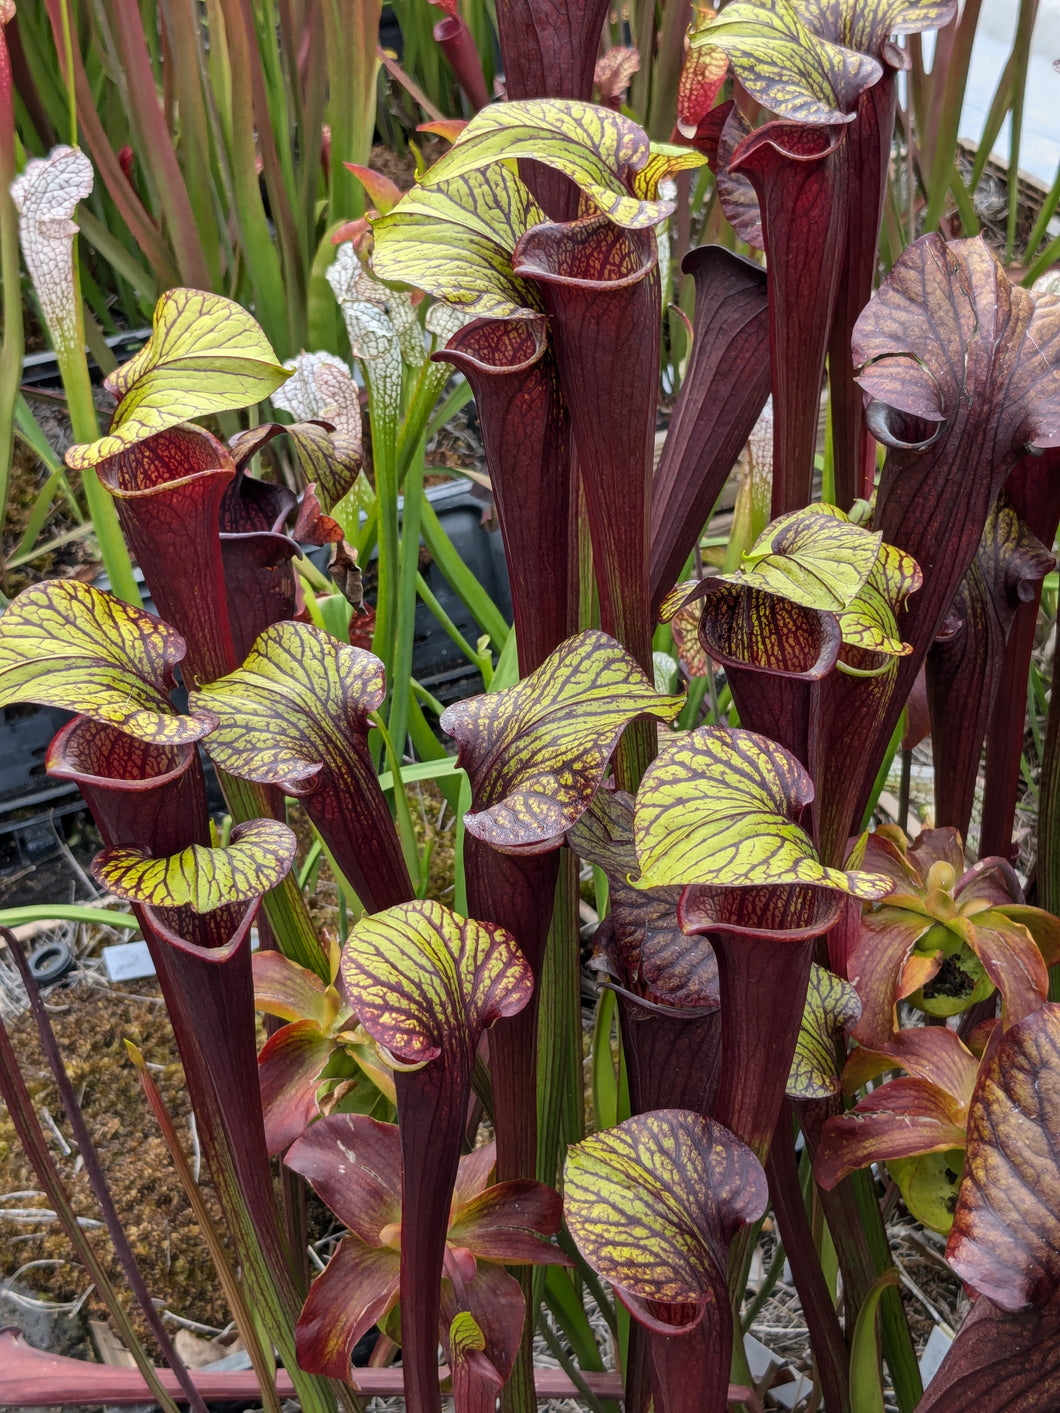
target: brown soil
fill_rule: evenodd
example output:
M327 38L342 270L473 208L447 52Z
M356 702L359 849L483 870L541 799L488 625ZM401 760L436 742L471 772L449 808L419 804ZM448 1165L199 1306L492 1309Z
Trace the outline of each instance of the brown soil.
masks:
M205 1245L122 1043L128 1037L142 1049L186 1148L190 1154L189 1105L168 1019L153 982L139 982L102 989L89 986L53 990L48 1003L53 1027L127 1235L153 1298L176 1314L220 1329L229 1318ZM59 1259L62 1265L36 1267L22 1278L47 1300L72 1301L84 1293L90 1279L71 1255L65 1235L55 1221L34 1226L3 1219L4 1206L48 1208L44 1196L0 1204L0 1270L9 1276L30 1261ZM34 1023L27 1012L8 1025L22 1071L36 1105L46 1107L73 1152L65 1156L54 1139L50 1147L78 1215L98 1220L99 1213L38 1041ZM25 1157L6 1111L0 1106L0 1195L39 1189L38 1179ZM112 1280L123 1291L125 1282L104 1230L88 1232ZM89 1316L107 1318L103 1304L93 1292L86 1306ZM204 1171L201 1186L215 1216L216 1205ZM151 1348L140 1312L133 1308L134 1323Z
M383 144L375 144L371 150L369 164L372 169L390 178L402 192L409 190L414 184L416 168L415 154L409 148L398 154ZM426 165L430 166L441 157L449 145L445 140L433 134L419 132L414 135L414 140L422 154Z
M430 475L430 468L444 468L457 471L471 470L481 475L488 474L474 403L470 403L456 413L431 439L426 449L424 463L428 470L425 480L426 485L452 481L451 475Z
M403 191L411 190L415 175L415 156L410 149L400 154L381 144L377 144L372 147L368 165L374 170L389 178Z

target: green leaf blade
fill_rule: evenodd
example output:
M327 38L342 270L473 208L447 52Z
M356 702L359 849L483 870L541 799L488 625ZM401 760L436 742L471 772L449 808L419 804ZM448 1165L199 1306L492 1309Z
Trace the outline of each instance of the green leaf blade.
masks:
M659 1110L637 1116L571 1147L564 1168L565 1218L577 1246L591 1266L620 1290L640 1300L672 1304L701 1304L724 1278L725 1251L736 1230L765 1211L767 1192L764 1174L750 1150L720 1125L688 1110Z
M500 160L531 158L567 175L614 223L632 230L656 226L674 210L671 202L632 197L626 181L648 164L651 153L647 136L635 123L612 110L574 99L531 99L493 105L481 110L460 134L447 154L420 179L426 188Z
M282 622L262 632L240 669L191 695L195 705L213 713L219 722L210 743L212 759L226 772L262 783L277 785L293 794L303 794L342 740L367 731L369 714L379 708L385 696L384 665L368 651L338 642L330 634L310 624Z
M195 702L212 713L217 723L213 761L230 775L279 788L305 801L304 805L341 871L367 909L374 912L411 898L414 892L367 742L371 714L381 706L385 695L384 664L366 650L344 643L312 624L283 621L260 633L241 668L195 694Z
M827 1098L839 1093L841 1086L836 1064L836 1039L860 1017L861 1005L856 990L850 983L815 962L812 966L804 1012L786 1090L788 1097L800 1100Z
M17 597L0 619L0 705L27 701L76 711L150 743L177 745L202 739L216 723L208 711L178 716L168 698L175 684L174 668L185 658L185 640L156 617L75 580L51 580L31 587Z
M718 576L728 582L743 584L781 596L804 607L837 613L848 607L868 580L878 557L882 536L850 523L846 516L828 506L816 505L776 518L746 555L738 573Z
M468 770L476 808L466 818L467 828L478 838L500 849L538 851L553 848L587 809L602 780L624 727L642 713L672 722L682 707L684 698L660 696L638 666L613 638L597 630L588 630L562 643L539 669L508 690L479 696L448 708L440 724L460 745L459 763Z
M292 866L297 841L289 827L275 820L253 820L234 829L230 846L213 848L195 844L168 858L151 858L138 848L116 847L103 850L91 865L96 878L114 894L155 909L189 907L198 914L208 913L226 905L257 899L282 880Z
M469 315L500 318L527 317L540 312L540 300L529 284L515 277L503 247L472 230L400 207L374 225L377 243L374 264L382 278L412 286L456 304Z
M463 918L435 901L427 900L403 904L362 919L352 929L341 959L341 975L352 1004L367 1032L406 1065L429 1063L444 1053L456 1060L460 1051L470 1058L481 1032L499 1018L516 1014L529 1002L533 987L533 976L512 935L496 925Z
M786 120L810 124L846 123L853 120L857 96L882 78L883 69L875 59L813 33L789 0L773 0L768 6L748 0L733 0L711 23L692 35L692 49L719 49L727 55L734 72L750 94L769 111Z
M705 727L666 741L643 778L635 809L634 835L641 872L635 886L642 888L703 884L726 888L768 888L780 885L808 885L875 898L890 890L890 880L873 874L843 872L822 866L807 835L795 821L814 796L808 774L792 755L767 738L745 730Z
M71 448L66 463L78 469L92 466L161 431L200 416L246 407L265 399L291 375L281 365L255 319L232 300L204 291L180 288L166 292L156 305L152 336L136 356L107 379L107 387L120 399L109 434L96 441Z
M956 0L799 0L798 7L802 18L815 35L874 56L880 54L889 36L910 34L941 28L952 20L957 10Z

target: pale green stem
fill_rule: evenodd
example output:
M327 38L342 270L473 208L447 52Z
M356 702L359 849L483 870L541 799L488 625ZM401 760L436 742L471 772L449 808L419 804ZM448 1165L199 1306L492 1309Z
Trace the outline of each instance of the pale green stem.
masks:
M401 530L397 617L393 661L389 663L391 695L389 723L390 734L397 750L403 753L407 731L409 693L412 665L417 588L420 539L420 514L423 495L423 464L421 443L420 454L414 458L407 471Z
M71 312L73 343L64 338L54 340L75 442L85 443L99 438L99 427L85 351L83 307L80 284L80 270L75 237L71 250L74 290ZM87 468L81 474L87 507L92 520L104 567L114 594L133 606L142 606L142 599L122 533L113 500L100 484L95 469Z

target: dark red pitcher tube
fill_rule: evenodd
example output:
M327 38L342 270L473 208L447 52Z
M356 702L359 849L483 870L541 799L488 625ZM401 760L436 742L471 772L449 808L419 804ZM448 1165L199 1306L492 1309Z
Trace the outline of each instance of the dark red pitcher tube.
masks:
M102 483L114 497L124 533L143 572L159 615L179 631L188 644L182 668L188 686L200 685L233 670L237 664L229 618L219 535L220 504L237 471L228 449L202 428L186 423L155 435L102 462L97 469Z
M573 630L569 567L569 511L571 468L571 428L554 358L548 346L546 320L538 319L479 319L463 327L434 358L452 363L465 375L473 389L509 571L521 676L533 671Z
M653 459L661 312L657 250L653 231L625 231L600 215L564 224L541 224L520 239L513 257L514 273L539 285L550 319L560 381L570 414L586 498L604 631L617 638L651 677L651 623L648 571L648 505Z

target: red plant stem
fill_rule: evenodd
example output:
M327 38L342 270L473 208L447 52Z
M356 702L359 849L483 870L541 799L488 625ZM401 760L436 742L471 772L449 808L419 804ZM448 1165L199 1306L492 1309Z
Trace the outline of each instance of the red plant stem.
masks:
M198 425L184 424L157 435L102 463L98 474L115 498L122 526L143 571L158 611L187 641L187 653L181 668L186 685L193 688L228 674L238 666L224 574L224 559L219 527L220 504L236 473L229 450ZM303 965L320 972L323 962L302 894L290 874L265 898L282 950ZM281 792L219 773L229 807L237 823L261 816L285 817Z
M293 1330L303 1299L281 1228L263 1126L258 1094L257 1055L249 942L256 905L205 914L161 914L143 906L134 908L154 963L173 1028L208 1163L228 1230L244 1268L248 1289L269 1334L286 1358L293 1358ZM79 718L60 731L48 753L51 773L77 782L108 847L134 843L158 857L210 839L204 783L196 749L145 745L103 724ZM299 1376L309 1392L315 1381Z
M295 1274L299 1286L308 1289L312 1276L308 1254L309 1238L305 1180L283 1161L279 1171L281 1203L286 1241L296 1267ZM278 950L271 925L263 911L259 911L257 923L260 952ZM265 1014L263 1020L266 1037L270 1039L287 1023L279 1017Z
M292 562L298 551L296 543L287 534L278 532L235 533L222 531L219 536L228 612L236 663L244 661L259 634L274 623L295 618L298 612L296 578Z
M887 543L896 544L911 554L925 572L924 586L910 598L902 626L902 637L914 647L910 655L897 659L893 674L866 682L894 685L881 702L845 683L825 682L820 691L849 699L837 715L859 739L862 765L856 772L843 765L848 783L860 775L852 816L836 825L850 833L863 813L875 772L928 650L937 633L962 578L975 555L989 512L1007 475L1008 463L999 451L996 465L982 454L981 428L970 418L953 418L954 425L927 454L891 449L882 473L874 523ZM937 553L940 542L946 546L946 554Z
M609 9L605 0L512 0L498 0L496 12L508 97L514 99L550 97L590 99L601 29Z
M765 274L760 267L717 246L704 246L688 253L681 269L695 278L696 298L692 352L651 490L650 527L650 583L653 613L676 582L767 399L770 383L768 355L769 321Z
M19 227L18 215L9 190L17 175L17 140L15 118L13 70L9 42L19 40L14 14L10 13L6 23L0 23L0 285L6 296L2 300L2 341L0 345L0 439L0 496L7 501L13 444L13 417L23 375L24 335L21 297L15 297L21 282Z
M559 866L559 851L539 855L517 856L501 854L467 833L464 845L465 874L469 914L476 919L498 923L515 936L534 974L534 988L528 1004L518 1014L498 1020L489 1033L489 1044L498 1181L537 1177L538 1022L543 961L553 910ZM501 1398L507 1411L533 1409L532 1318L525 1320L519 1352ZM530 1310L532 1293L529 1268L515 1271Z
M66 1069L37 984L19 942L7 928L0 931L20 974L37 1028L41 1046L58 1089L64 1112L69 1122L94 1195L101 1211L122 1270L166 1361L173 1370L195 1413L206 1413L206 1407L162 1322L125 1233L80 1106Z
M875 468L875 444L864 424L864 396L854 380L851 338L854 324L871 296L876 270L877 248L888 176L896 103L895 71L886 65L883 78L859 95L855 121L847 127L842 156L847 172L847 218L845 248L828 345L829 389L836 503L848 511L856 497L871 497Z
M621 230L601 216L560 225L546 224L534 228L520 240L513 258L514 272L539 284L549 314L561 384L570 416L587 503L604 632L616 637L651 677L651 623L648 588L648 501L652 471L661 316L658 262L653 232ZM637 780L623 786L636 789Z
M526 99L547 97L590 100L602 27L609 9L607 0L496 0L496 18L508 98ZM570 220L577 212L578 194L574 184L562 174L537 163L520 162L520 175L551 219Z
M653 1391L652 1382L651 1333L636 1320L630 1320L626 1347L626 1371L623 1392L623 1413L648 1413L652 1406Z
M768 737L789 751L805 766L810 767L817 721L812 706L812 683L773 672L767 672L726 662L725 669L742 726Z
M893 697L897 666L877 677L860 679L835 670L813 686L811 712L814 728L808 765L815 784L815 799L811 807L814 841L824 864L841 868L850 836L860 826L861 797L877 771L886 741L870 750L865 741L867 726L885 713Z
M849 958L859 936L863 909L862 900L848 897L838 920L828 933L824 947L817 946L815 958L820 964L827 967L842 978L849 979Z
M1020 765L1026 720L1028 672L1034 645L1041 588L1035 597L1018 608L1005 648L1005 653L986 737L986 766L981 829L977 852L982 857L1000 856L1014 862L1012 835L1021 781Z
M718 960L722 1018L721 1075L715 1118L749 1146L764 1163L778 1121L803 1012L814 947L813 940L787 942L712 929L711 938Z
M473 38L464 19L458 15L445 17L434 26L433 36L453 71L472 108L476 112L487 105L490 100L480 57Z
M726 1413L732 1346L732 1316L727 1300L709 1301L701 1322L690 1333L670 1336L653 1331L649 1333L654 1413Z
M1020 763L1026 718L1027 685L1041 593L1040 584L1028 601L1019 605L1009 634L987 734L985 784L981 832L978 850L980 857L1010 855L1016 804L1020 783ZM1032 532L1045 546L1053 545L1060 515L1060 448L1049 448L1040 456L1024 457L1012 471L1004 488Z
M401 1329L406 1406L408 1413L441 1413L437 1349L439 1340L440 1297L450 1205L457 1173L464 1122L471 1085L472 1056L450 1052L417 1072L395 1073L402 1158Z
M295 1330L306 1292L297 1283L296 1265L286 1243L266 1145L262 1109L258 1099L257 1056L249 934L258 904L242 910L238 906L195 917L189 910L170 910L167 917L150 908L135 909L156 968L177 1042L214 1188L243 1273L248 1300L284 1364L293 1371L305 1413L325 1413L332 1401L328 1381L297 1370Z
M820 394L846 227L847 167L841 155L842 130L772 122L739 144L730 169L745 173L758 193L768 264L771 363L774 416L772 517L802 508L811 501Z
M321 771L314 789L299 797L301 804L329 848L340 869L369 913L412 900L416 895L386 801L378 784L361 785L362 771L342 771L342 762L336 761ZM352 751L354 746L368 758L365 769L372 769L366 742L349 739L343 744Z
M186 639L188 652L181 668L189 687L205 684L234 670L237 664L228 611L218 524L221 501L236 472L229 450L198 426L183 425L163 432L99 464L100 480L115 499L121 527L144 574L158 613Z
M135 909L158 972L196 1113L203 1130L203 1146L223 1201L223 1186L216 1167L229 1170L254 1221L254 1235L266 1254L274 1279L294 1318L302 1302L294 1286L291 1257L282 1238L279 1211L272 1182L261 1108L257 1100L257 1057L249 935L257 904L242 910L237 926L217 945L211 934L224 925L211 914L201 915L203 941L190 940L175 931L175 920L151 908ZM241 1236L232 1233L238 1249Z
M1060 911L1060 651L1054 657L1050 704L1042 762L1039 802L1038 857L1035 903L1053 913ZM1050 1000L1060 1000L1060 968L1053 967L1050 976Z
M534 1175L536 1171L537 1139L536 1065L538 1008L529 1005L517 1015L500 1020L490 1036L490 1061L498 1158L497 1169L498 1181L505 1181Z
M570 422L543 320L475 320L456 335L438 356L462 369L474 391L509 570L520 673L535 670L575 627L577 574L575 518L568 511L578 483L573 471ZM469 912L475 917L500 923L516 936L540 983L554 895L559 858L517 860L491 851L467 834L464 851ZM528 1005L518 1015L500 1021L490 1035L490 1052L499 1179L537 1176L537 1044L540 986L536 984ZM507 1409L533 1407L532 1320L527 1320L515 1365L502 1397ZM531 1294L529 1272L517 1271L529 1309ZM551 945L571 944L576 965L576 940L555 936Z
M863 1169L838 1182L830 1191L817 1186L818 1196L836 1251L842 1276L845 1315L851 1329L872 1284L893 1263L871 1173ZM884 1351L902 1410L910 1411L915 1405L920 1393L919 1373L907 1317L897 1289L886 1289L880 1303ZM798 1104L797 1113L811 1159L816 1156L823 1124L830 1115L843 1111L840 1099L836 1098Z
M105 724L77 716L52 739L46 759L49 776L73 781L78 787L108 848L127 845L143 848L154 857L167 857L193 844L210 845L210 832L205 783L196 745L176 747L143 743Z
M623 1050L627 1065L632 1114L667 1108L687 1108L711 1118L713 1114L719 1076L718 1067L721 1032L721 1011L687 1017L676 1009L664 1016L661 1007L646 1008L622 990L617 990ZM624 1401L626 1413L645 1413L651 1396L652 1351L656 1343L681 1347L685 1359L694 1351L697 1335L675 1339L653 1334L635 1320L630 1325ZM667 1348L659 1349L659 1360L668 1365Z
M1055 562L1039 542L1008 524L1001 528L994 517L988 522L980 548L954 598L951 612L959 625L952 637L939 638L930 646L925 663L925 679L933 733L935 820L938 826L953 826L966 838L971 818L984 738L988 731L1013 620L1027 595L1037 599L1043 577ZM1019 737L1023 737L1023 711L1019 717ZM1011 515L1011 507L1005 507L1006 523Z
M469 916L498 924L514 934L534 974L535 988L530 1002L519 1014L499 1020L490 1032L489 1040L497 1150L497 1181L536 1178L537 1122L537 1094L536 1073L538 990L545 945L551 919L559 864L558 852L518 857L499 853L469 834L465 834L464 857Z
M826 1408L841 1413L850 1413L848 1369L849 1355L830 1292L823 1276L801 1189L795 1153L791 1106L784 1102L765 1166L772 1208L809 1330L811 1342L822 1386Z
M455 1413L495 1413L498 1393L499 1376L485 1356L472 1354L470 1358L463 1357L454 1371L453 1388Z
M510 577L520 674L524 676L535 670L576 627L569 528L579 522L569 512L573 484L570 419L560 388L555 360L546 343L544 321L483 319L472 322L457 333L436 359L450 362L465 374L474 392Z
M618 1001L624 1055L627 1063L632 1114L670 1108L688 1109L713 1118L719 1078L718 1066L722 1026L721 1010L687 1015L675 1007L643 1006L630 994L618 989Z

